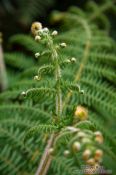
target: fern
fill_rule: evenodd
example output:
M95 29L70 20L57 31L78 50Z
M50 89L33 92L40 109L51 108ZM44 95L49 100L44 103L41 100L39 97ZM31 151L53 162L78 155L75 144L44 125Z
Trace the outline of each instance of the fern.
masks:
M116 158L115 151L115 128L114 124L115 118L115 105L116 101L115 97L115 66L116 62L115 55L115 42L110 38L106 32L109 28L109 24L106 24L105 30L100 30L93 19L96 19L95 13L87 13L75 8L68 12L59 14L62 18L63 22L61 34L58 35L55 39L56 42L66 41L67 47L61 51L61 63L63 70L62 75L65 81L62 86L63 96L65 100L63 104L64 108L63 116L67 116L67 119L64 119L58 127L60 129L64 126L68 126L73 118L75 107L80 104L88 108L91 123L88 129L93 131L100 130L103 132L105 142L104 143L103 148L105 156L103 160L103 164L106 168L111 169L115 174L115 167L114 163ZM19 140L23 140L25 133L30 127L35 128L38 134L39 129L44 132L44 127L40 128L45 122L45 126L54 125L54 122L57 121L57 117L55 117L54 121L51 120L52 116L56 116L54 108L54 103L51 96L47 96L40 93L34 93L29 101L19 95L24 89L25 93L28 89L33 88L49 87L51 92L54 85L51 73L54 69L50 69L50 72L44 69L45 73L41 80L37 82L32 81L32 79L37 72L38 69L37 62L40 66L46 63L49 68L53 68L49 64L49 58L43 55L42 57L34 61L28 56L39 51L41 53L43 49L41 45L37 43L29 36L18 35L11 38L10 42L14 45L15 44L21 45L21 47L25 48L26 52L24 60L22 58L22 66L18 60L15 66L12 60L14 55L7 54L6 62L8 67L19 68L20 72L16 72L16 81L9 84L9 90L0 94L0 102L2 105L0 106L1 134L0 144L4 149L2 150L0 158L2 163L0 169L1 174L25 174L23 173L32 174L35 172L46 142L43 138L43 133L39 134L39 139L37 136L26 141L25 144L25 148ZM63 151L70 148L67 146L72 136L68 130L69 135L60 138L57 143L56 151L53 155L54 159L48 173L64 174L72 174L72 171L77 173L77 165L80 166L84 163L81 159L81 154L78 155L78 161L77 157L73 157L64 158ZM77 83L84 91L83 95L76 92L72 93L71 90L74 90ZM29 158L24 157L22 149L26 149L31 148L27 155ZM76 57L76 63L69 63L72 56ZM41 145L40 151L38 154L38 145ZM85 19L87 14L89 16L89 20ZM68 58L68 62L66 60L66 66L64 60L66 58ZM17 162L13 163L16 161L13 157L17 157ZM36 155L33 162L32 161L35 153ZM61 130L62 134L67 131ZM16 143L16 146L12 145L11 143ZM16 129L16 134L14 136L14 132ZM39 74L43 75L43 71ZM83 128L83 124L79 126ZM68 83L66 82L72 82L72 84ZM15 139L12 138L13 134ZM40 98L40 100L35 98ZM10 71L8 70L11 76ZM99 14L97 14L98 18ZM49 134L45 134L45 136Z

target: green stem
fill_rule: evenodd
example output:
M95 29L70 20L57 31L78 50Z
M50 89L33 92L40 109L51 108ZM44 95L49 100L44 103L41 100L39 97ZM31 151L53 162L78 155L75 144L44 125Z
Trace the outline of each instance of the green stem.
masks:
M51 55L53 63L54 63L55 67L55 72L56 88L56 114L58 118L58 122L60 120L62 113L62 98L61 83L60 85L61 81L61 70L59 65L58 54L54 45L52 38L49 36L48 39L48 44L49 48L51 51L52 55Z
M60 84L61 75L60 77L61 73L59 65L56 65L56 73L55 71L56 77L56 87L57 91L56 96L56 113L59 119L61 118L62 110L62 94Z
M59 65L58 54L54 45L53 40L48 34L47 36L48 46L52 54L51 55L52 60L54 65L55 65L55 70L54 74L56 83L56 100L55 98L56 102L56 114L58 118L57 122L58 120L59 122L62 114L62 98L61 83L60 85L61 79L61 70ZM56 137L56 134L52 134L49 139L43 154L41 159L40 162L39 166L35 175L46 175L48 171L52 161L52 157L49 153L49 149L53 146L55 137Z

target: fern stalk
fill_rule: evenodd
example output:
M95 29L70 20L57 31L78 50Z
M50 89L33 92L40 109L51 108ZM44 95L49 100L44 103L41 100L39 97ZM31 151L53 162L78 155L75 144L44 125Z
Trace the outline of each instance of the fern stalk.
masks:
M55 98L56 104L56 109L57 121L61 121L60 120L62 113L62 94L60 81L61 79L61 71L58 58L58 54L54 44L53 41L52 37L49 34L45 37L47 38L46 40L48 41L47 45L49 49L51 52L51 57L54 64L55 65L54 76L56 83L56 100ZM56 134L53 133L48 140L48 142L45 148L42 158L41 158L39 166L35 175L46 175L48 171L51 164L52 158L52 156L51 156L49 151L53 144Z
M48 170L51 163L52 158L50 154L49 156L49 150L51 147L53 143L54 138L54 134L52 134L49 139L43 154L41 159L37 170L35 174L36 175L46 175Z
M55 65L55 73L56 87L56 114L58 118L60 118L62 113L62 94L60 85L61 75L61 71L58 60L58 54L56 48L55 49L54 44L52 39L49 35L48 37L48 46L51 51L52 54L51 55L53 61Z

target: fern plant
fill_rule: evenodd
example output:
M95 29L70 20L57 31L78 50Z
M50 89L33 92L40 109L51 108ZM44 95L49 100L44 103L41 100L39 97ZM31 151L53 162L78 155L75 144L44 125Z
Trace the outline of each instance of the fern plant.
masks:
M96 21L86 19L86 12L79 13L77 9L61 14L59 19L63 21L62 29L59 35L55 39L56 42L61 43L61 41L66 41L67 47L61 50L61 57L63 61L66 57L70 58L73 56L78 59L75 64L67 63L70 66L66 66L62 71L62 75L67 81L63 85L64 89L62 93L65 100L63 104L64 108L64 113L67 114L67 118L73 117L77 106L80 105L88 109L90 121L94 124L94 128L92 125L92 130L101 130L105 138L105 142L102 146L104 151L103 164L106 169L112 170L112 174L115 174L115 162L116 158L115 153L115 107L115 66L116 62L115 53L115 42L110 38L105 30L100 30L95 22ZM51 117L54 112L54 116L56 116L55 112L53 110L54 103L49 93L54 85L51 72L48 72L45 80L42 76L42 81L36 82L32 81L32 77L36 74L38 68L37 64L41 65L50 63L45 53L41 59L33 59L32 55L38 51L42 52L43 48L42 44L35 43L32 37L23 35L12 36L10 43L21 45L24 51L25 47L26 52L22 54L17 53L17 55L12 53L5 54L5 58L7 65L10 85L8 90L0 94L0 118L1 122L0 126L1 130L0 143L1 148L0 167L0 173L4 175L9 174L33 174L36 172L38 164L42 155L43 149L47 142L48 134L40 134L26 141L24 148L23 141L25 133L25 129L41 124L40 131L42 127L46 132L52 132L55 128L43 127L43 122L47 125L51 125ZM77 162L75 165L74 157L65 157L63 153L67 145L67 137L58 141L58 155L54 154L54 158L50 167L48 174L57 174L62 175L67 174L71 175L73 171L77 175ZM39 91L39 100L36 95L31 97L29 101L20 96L22 89L26 91L30 88L39 88L43 86L51 88L46 89L47 93L45 96ZM80 84L85 93L83 95L78 93L72 94L71 92L67 94L66 90L68 82L72 82ZM80 164L82 165L81 155L79 152L78 156ZM67 121L67 123L64 122L62 126L67 125L72 121ZM88 30L91 35L90 38L88 34ZM66 129L70 132L70 127ZM73 138L69 134L68 137ZM90 14L91 17L94 13ZM13 78L15 73L15 79ZM82 13L85 14L83 17Z
M50 32L48 28L42 28L41 23L35 21L31 28L32 32L35 36L35 40L42 43L42 44L47 45L47 49L40 54L39 52L35 54L36 59L41 55L48 54L50 63L42 66L38 70L38 74L33 78L40 81L41 77L46 74L53 72L54 77L53 86L50 86L30 89L25 92L22 92L22 95L32 99L38 99L41 94L47 95L55 97L55 103L53 99L54 104L52 108L53 113L49 124L42 124L35 126L28 131L26 137L30 138L30 136L36 133L40 132L44 132L51 133L51 135L41 160L36 174L40 174L44 175L47 174L48 169L50 165L51 159L50 154L59 149L59 145L62 144L68 147L67 145L69 141L69 148L71 151L67 150L63 151L65 156L69 155L73 157L73 153L77 157L78 153L82 146L83 153L83 157L88 164L95 166L101 160L102 154L102 150L96 148L96 143L103 143L103 138L102 134L98 131L93 134L90 130L91 127L93 130L94 127L91 122L86 121L87 115L87 111L84 107L78 106L75 112L75 121L72 115L71 116L67 113L63 111L63 90L78 92L82 94L85 92L81 90L79 85L75 83L67 81L63 79L62 74L61 67L67 64L76 62L76 58L73 57L68 59L62 59L59 53L61 48L65 48L67 43L54 44L53 37L57 35L57 31Z

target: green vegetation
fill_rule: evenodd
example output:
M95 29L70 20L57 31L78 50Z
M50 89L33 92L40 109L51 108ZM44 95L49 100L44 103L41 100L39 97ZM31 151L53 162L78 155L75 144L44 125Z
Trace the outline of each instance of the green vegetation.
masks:
M107 170L111 170L115 175L116 147L115 122L116 114L116 93L115 91L116 77L115 69L116 65L116 48L115 41L109 36L110 24L105 12L110 9L115 12L115 7L112 1L105 1L99 8L96 4L92 2L87 5L85 10L76 7L72 7L66 12L59 12L55 11L51 15L50 21L54 27L58 25L58 28L52 29L48 29L44 27L37 28L36 36L32 36L25 34L17 34L11 37L9 41L9 51L4 53L4 57L6 65L7 77L7 89L0 94L0 148L1 152L0 157L0 175L30 175L35 174L38 169L40 175L46 174L41 172L42 160L46 157L47 165L44 161L44 167L48 175L77 175L82 166L88 164L87 160L83 160L84 151L89 149L91 153L90 157L93 158L96 150L103 151L103 161L95 161ZM50 145L49 146L46 153L46 145ZM78 135L81 131L81 137Z

